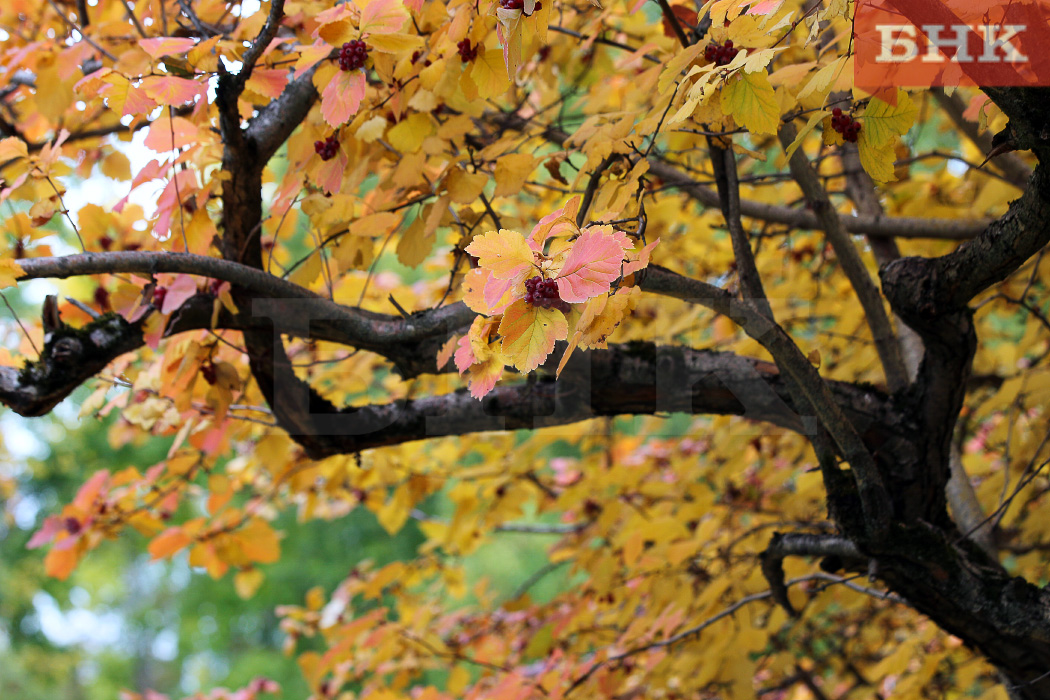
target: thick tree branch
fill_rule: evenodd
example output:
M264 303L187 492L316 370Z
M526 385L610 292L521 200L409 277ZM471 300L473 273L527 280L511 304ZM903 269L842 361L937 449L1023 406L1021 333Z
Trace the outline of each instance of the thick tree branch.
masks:
M702 305L729 316L751 337L762 345L774 358L781 369L789 374L838 448L839 453L850 464L865 517L865 533L847 533L851 536L879 539L886 534L893 513L883 480L872 456L856 431L846 420L832 398L827 385L814 367L784 330L757 311L749 300L736 301L726 292L700 281L689 279L658 266L650 266L641 278L640 286L647 291L654 291Z
M951 253L938 258L904 258L887 265L881 272L884 291L895 311L913 326L925 319L964 308L972 298L992 285L1003 280L1050 241L1050 228L1044 225L1050 219L1050 183L1045 166L1040 165L1034 173L1024 194L1011 204L1007 213L989 225L978 237Z
M89 253L49 258L30 258L20 261L24 274L20 279L56 278L109 273L184 273L227 281L260 298L270 300L267 313L253 312L251 303L241 310L242 316L256 316L257 324L239 323L239 327L261 326L271 314L284 318L308 319L307 329L313 328L327 340L377 352L397 362L409 347L430 340L439 343L454 331L470 323L475 314L461 303L418 313L406 318L382 314L340 305L295 284L257 269L226 260L184 253L135 251L131 252ZM420 358L413 357L402 367L411 377L422 371L435 371L432 358L428 369L419 368ZM298 335L304 335L300 329L285 325ZM323 339L314 333L307 333L312 337Z

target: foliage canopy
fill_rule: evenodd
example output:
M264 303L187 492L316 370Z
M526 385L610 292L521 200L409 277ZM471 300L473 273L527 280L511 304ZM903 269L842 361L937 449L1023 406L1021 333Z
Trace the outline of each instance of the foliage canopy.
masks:
M159 441L163 457L129 467L84 463L77 490L27 540L58 580L128 531L140 532L152 559L180 558L250 600L283 555L278 515L333 524L357 508L393 535L415 520L424 540L410 557L360 565L278 608L287 643L314 698L441 698L930 697L1050 697L1050 596L1045 575L1050 298L1041 265L1050 233L1050 183L1044 170L1050 98L1034 87L863 92L852 86L852 1L656 1L276 0L258 5L216 0L9 0L0 7L1 286L42 278L66 280L0 358L0 401L22 416L43 416L87 381L80 416L108 418L112 449ZM511 589L466 574L480 546L511 536L550 540L535 574ZM0 471L9 521L28 473ZM572 574L556 595L534 596L535 582L557 568ZM207 697L253 698L275 690L263 679ZM995 133L1016 149L983 163ZM71 207L83 189L103 181L106 196Z

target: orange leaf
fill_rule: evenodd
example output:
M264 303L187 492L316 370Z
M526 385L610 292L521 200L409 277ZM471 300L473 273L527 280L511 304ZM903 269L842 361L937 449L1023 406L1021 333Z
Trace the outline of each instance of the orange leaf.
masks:
M173 527L167 529L151 541L148 546L148 550L154 560L160 559L171 555L179 551L187 546L192 542L192 538L187 535L182 527Z

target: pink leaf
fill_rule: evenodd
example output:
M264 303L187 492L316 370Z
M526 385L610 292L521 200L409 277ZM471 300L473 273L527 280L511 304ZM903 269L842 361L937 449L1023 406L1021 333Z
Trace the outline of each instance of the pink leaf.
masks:
M573 234L580 232L576 226L575 221L582 199L577 195L569 200L565 206L543 217L533 229L529 237L529 244L533 250L541 251L547 238L566 232Z
M206 85L193 80L171 76L148 76L142 80L142 88L146 96L163 105L179 106L192 101L199 95L205 94Z
M323 91L321 109L322 115L327 123L334 127L340 126L356 114L365 95L366 80L362 70L353 71L339 71L334 79L330 81Z
M475 357L471 345L469 336L466 335L459 339L454 356L456 367L461 375L475 362Z
M184 274L176 275L174 282L166 288L166 292L161 309L161 313L166 315L171 313L177 309L187 300L193 296L198 292L196 279L192 276Z
M660 239L656 240L637 251L628 251L627 255L629 261L624 264L622 274L624 277L644 268L648 265L651 253L654 247L659 243Z
M158 59L164 56L181 54L187 52L196 45L196 40L189 38L167 37L160 37L156 38L144 39L138 42L138 46L141 48L154 59Z
M48 516L41 527L31 538L25 547L28 549L36 549L52 541L57 534L65 529L65 520L59 516Z
M568 303L578 303L590 298L609 291L612 282L620 276L624 251L630 244L623 232L614 232L608 227L592 227L585 230L573 245L556 279L560 298Z

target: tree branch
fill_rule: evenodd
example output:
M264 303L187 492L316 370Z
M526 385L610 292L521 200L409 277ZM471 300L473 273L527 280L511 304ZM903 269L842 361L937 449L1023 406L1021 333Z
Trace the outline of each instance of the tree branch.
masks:
M880 294L856 248L845 232L817 175L801 147L793 152L789 160L790 170L810 206L816 214L845 274L849 280L864 310L891 392L899 391L908 385L908 373L903 361L899 346ZM797 132L792 123L785 123L780 132L780 142L786 151L795 138Z
M740 219L740 201L736 159L731 147L727 149L720 146L713 137L708 137L707 141L711 152L711 160L717 186L721 208L729 230L742 291L770 321L774 321L774 315L766 295L751 246Z
M774 534L769 544L760 557L761 569L770 586L771 597L792 616L797 616L798 612L790 602L784 580L783 560L788 556L807 556L834 557L845 562L853 563L867 559L854 543L844 538L834 535L803 533L778 533Z
M922 238L960 240L972 238L984 230L994 220L990 219L969 219L965 220L904 217L875 217L838 214L840 221L848 233L862 233L877 237ZM740 210L742 216L802 229L820 229L821 225L815 214L810 211L749 200L740 200ZM668 186L677 188L695 200L707 206L720 207L720 199L716 190L696 184L692 177L664 161L651 156L649 172ZM501 127L528 133L537 133L550 142L562 147L569 136L566 132L553 127L533 126L529 121L514 114L500 113L487 117Z

